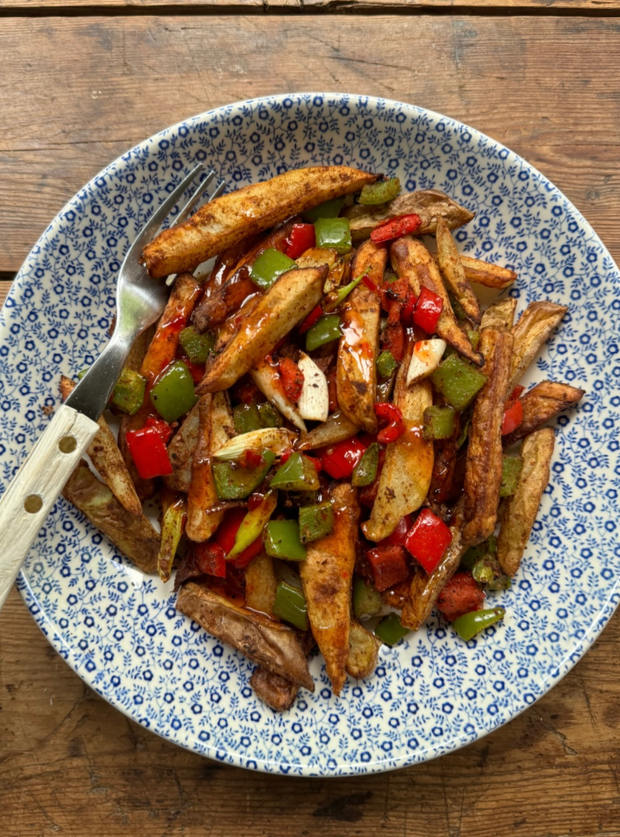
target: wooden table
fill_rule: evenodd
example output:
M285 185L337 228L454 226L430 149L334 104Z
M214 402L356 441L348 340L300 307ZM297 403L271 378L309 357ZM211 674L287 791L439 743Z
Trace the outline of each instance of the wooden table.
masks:
M0 299L40 231L74 192L107 162L144 137L191 114L246 97L291 90L324 89L383 95L429 107L470 123L519 152L555 182L591 221L618 262L620 251L620 1L611 0L506 0L502 6L481 0L213 0L209 5L198 0L93 0L0 0ZM620 721L617 653L620 619L616 616L586 658L545 698L511 723L478 743L428 764L385 775L337 780L301 780L252 774L210 762L166 743L127 719L90 691L51 649L14 592L0 616L0 830L3 835L291 835L493 835L620 835Z

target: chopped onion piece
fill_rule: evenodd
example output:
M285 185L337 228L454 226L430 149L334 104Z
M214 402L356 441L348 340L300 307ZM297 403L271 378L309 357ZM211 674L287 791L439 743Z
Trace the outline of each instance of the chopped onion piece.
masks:
M431 374L437 367L443 355L446 348L446 343L443 339L437 338L422 340L415 343L407 375L407 380L406 382L408 387Z

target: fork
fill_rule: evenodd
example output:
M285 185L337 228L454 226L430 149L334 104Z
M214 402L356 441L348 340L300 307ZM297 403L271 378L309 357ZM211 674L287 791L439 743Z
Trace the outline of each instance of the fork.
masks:
M7 596L32 543L55 501L99 428L97 421L106 407L134 339L159 318L167 302L168 288L165 282L151 279L140 261L141 250L153 237L184 193L204 171L204 165L198 164L176 187L142 228L126 254L118 275L116 295L116 322L111 338L100 355L64 403L56 411L51 421L0 499L0 609ZM215 179L215 172L211 169L200 182L176 218L177 223L185 219ZM213 200L224 190L224 184L220 182L208 199Z

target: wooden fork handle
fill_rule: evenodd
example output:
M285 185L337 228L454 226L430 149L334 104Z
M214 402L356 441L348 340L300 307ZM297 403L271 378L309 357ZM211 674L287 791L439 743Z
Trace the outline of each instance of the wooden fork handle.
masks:
M48 426L13 479L0 499L0 608L2 607L30 547L56 499L99 428L98 424L83 414L66 405L61 405Z

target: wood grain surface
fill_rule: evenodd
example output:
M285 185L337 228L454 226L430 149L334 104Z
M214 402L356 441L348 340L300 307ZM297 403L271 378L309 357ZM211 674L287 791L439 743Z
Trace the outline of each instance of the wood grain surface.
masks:
M525 0L505 3L426 0L418 3L341 0L218 0L207 2L95 0L86 7L77 0L0 0L0 279L9 280L42 230L69 197L105 164L144 137L191 114L228 102L260 94L313 88L382 95L419 104L466 121L518 151L558 185L586 215L616 258L620 258L620 27L615 0ZM475 837L620 837L620 693L617 658L620 618L617 614L587 656L540 702L488 738L430 763L383 775L335 780L304 780L254 774L207 761L154 736L120 714L86 687L46 642L15 591L0 614L0 837L160 835L266 836L357 835ZM0 302L11 283L0 280Z
M129 17L121 22L100 17L32 20L10 18L0 21L0 44L4 53L2 89L20 91L3 110L0 143L0 271L16 271L39 234L66 201L104 165L137 142L165 126L219 104L268 93L315 88L374 94L416 103L467 122L514 149L547 175L586 215L617 259L620 255L620 95L617 72L620 55L620 20L576 18L365 17L353 14L345 19L315 15L302 18L228 16L216 17ZM274 82L274 59L279 77Z

